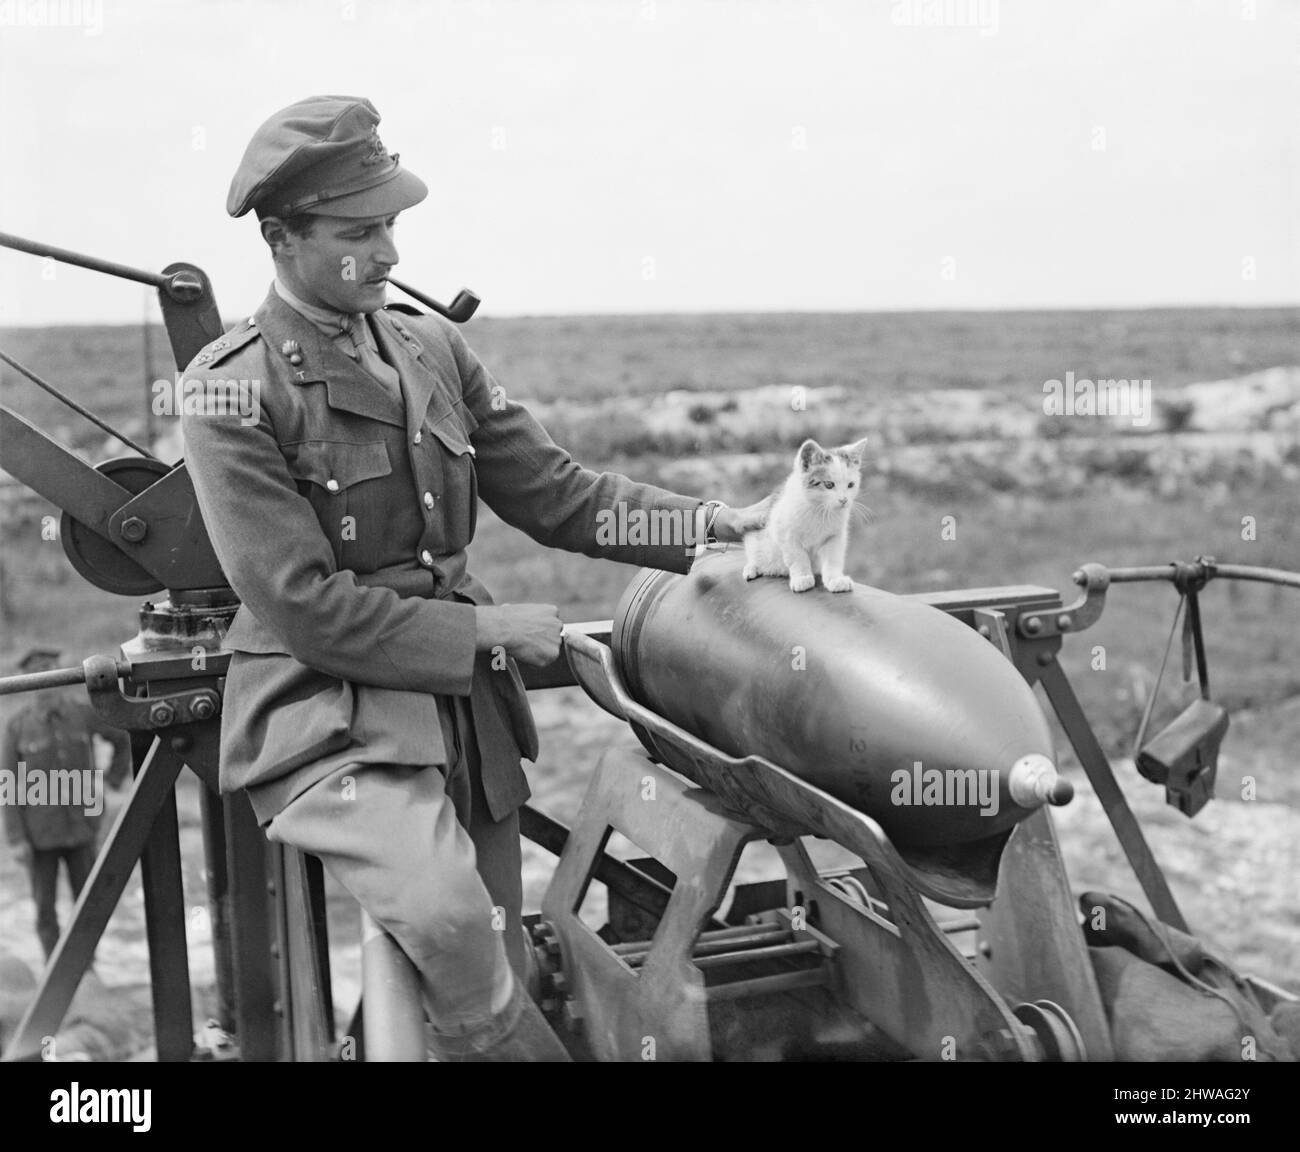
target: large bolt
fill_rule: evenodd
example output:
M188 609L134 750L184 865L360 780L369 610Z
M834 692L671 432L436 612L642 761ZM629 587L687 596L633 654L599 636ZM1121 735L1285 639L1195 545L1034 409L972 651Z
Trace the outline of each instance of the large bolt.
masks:
M166 702L160 702L153 705L150 710L150 721L154 726L161 727L171 726L175 719L175 711L172 705Z
M122 521L121 534L124 540L133 543L137 543L143 540L147 533L147 523L139 517L131 516Z
M205 720L212 717L215 713L215 704L210 696L200 696L193 703L192 710L194 717L198 720Z

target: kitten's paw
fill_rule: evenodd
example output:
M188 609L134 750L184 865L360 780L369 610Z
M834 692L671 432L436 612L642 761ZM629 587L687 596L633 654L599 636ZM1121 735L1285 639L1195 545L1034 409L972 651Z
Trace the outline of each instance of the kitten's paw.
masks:
M759 577L759 572L756 565L752 564L747 564L742 571L743 578L747 581L751 581Z
M830 592L835 593L850 592L853 587L853 580L844 574L831 580L825 582L825 586Z
M803 576L791 576L790 581L790 587L793 593L801 593L813 588L816 579L811 574Z

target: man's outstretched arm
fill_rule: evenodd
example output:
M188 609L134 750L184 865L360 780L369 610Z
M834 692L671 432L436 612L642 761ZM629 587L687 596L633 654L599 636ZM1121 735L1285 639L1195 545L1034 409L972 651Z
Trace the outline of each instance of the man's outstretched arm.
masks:
M453 325L442 324L456 359L464 402L479 425L472 436L481 497L501 518L543 544L595 557L681 572L689 570L697 543L702 545L707 511L703 500L628 479L622 474L587 470L558 445L527 409L508 398ZM741 508L722 508L714 523L714 534L719 541L739 542L745 532L763 525L768 502ZM639 520L644 526L656 525L657 543L631 544L609 530Z

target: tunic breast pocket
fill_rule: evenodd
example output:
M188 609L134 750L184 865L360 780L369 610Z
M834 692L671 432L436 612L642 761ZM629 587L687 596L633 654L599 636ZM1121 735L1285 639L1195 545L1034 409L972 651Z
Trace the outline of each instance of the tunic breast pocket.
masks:
M474 462L475 450L471 444L465 427L456 413L451 413L438 422L427 425L439 446L442 474L444 527L449 552L466 546L474 533L477 521L478 486Z
M281 446L290 472L295 479L300 494L308 498L334 550L336 560L342 565L344 545L359 542L379 531L390 494L384 480L393 472L386 441L359 442L309 440Z

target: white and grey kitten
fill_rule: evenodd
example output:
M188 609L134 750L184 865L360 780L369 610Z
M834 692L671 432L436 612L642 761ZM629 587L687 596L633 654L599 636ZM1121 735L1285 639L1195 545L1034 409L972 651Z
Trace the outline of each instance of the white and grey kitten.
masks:
M747 581L763 576L789 576L790 589L797 594L813 587L818 572L825 588L834 593L851 591L853 582L843 571L848 539L849 522L860 487L861 468L866 438L849 445L826 450L809 438L799 448L792 472L776 496L764 528L743 537L747 563L742 573Z

